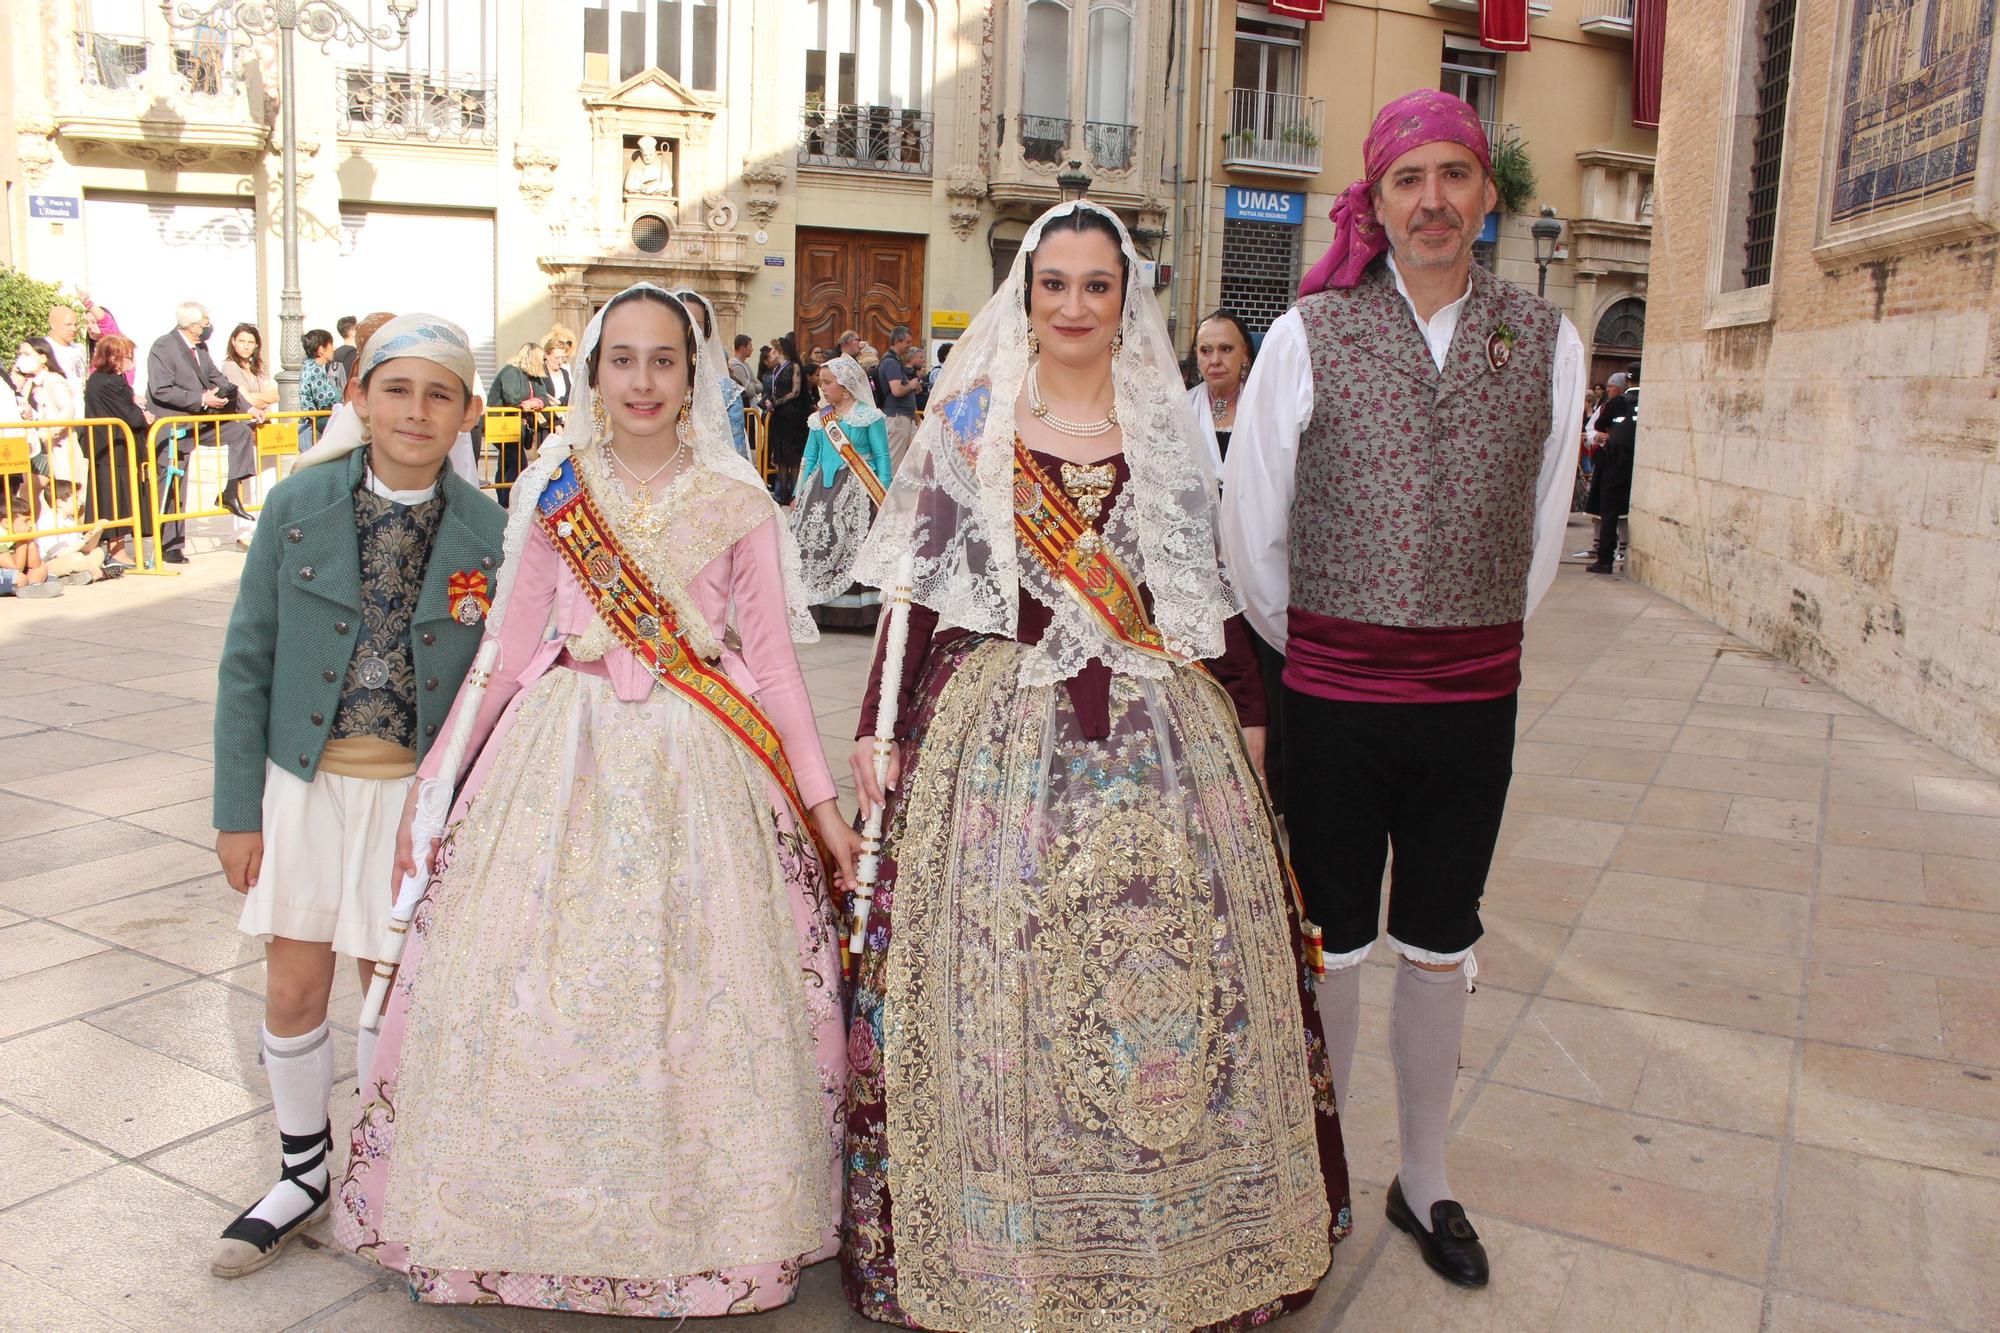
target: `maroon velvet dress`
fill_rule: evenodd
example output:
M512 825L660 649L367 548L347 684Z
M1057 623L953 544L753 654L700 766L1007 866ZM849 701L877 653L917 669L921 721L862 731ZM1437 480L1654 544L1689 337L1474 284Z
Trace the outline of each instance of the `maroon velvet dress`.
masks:
M912 607L899 715L904 777L889 806L883 863L856 982L850 1030L843 1275L853 1308L882 1323L935 1329L1080 1329L1113 1322L1148 1329L1244 1328L1307 1304L1351 1224L1342 1138L1297 915L1239 727L1264 721L1263 689L1246 630L1231 621L1225 658L1154 679L1117 672L1098 660L1054 687L1022 684L1018 668L1051 621L1049 611L1024 591L1014 639L938 628L935 612ZM882 664L880 645L859 731L873 735ZM1121 455L1111 499L1129 478Z

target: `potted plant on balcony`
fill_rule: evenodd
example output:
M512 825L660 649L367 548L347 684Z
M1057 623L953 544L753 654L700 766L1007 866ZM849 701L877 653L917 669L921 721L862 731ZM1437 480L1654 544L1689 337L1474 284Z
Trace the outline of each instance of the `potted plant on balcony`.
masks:
M1518 137L1510 137L1492 145L1493 175L1501 212L1520 213L1530 211L1537 190L1537 177L1523 140Z
M1289 145L1307 149L1316 149L1321 146L1321 137L1304 124L1288 124L1280 132L1280 140Z
M1254 130L1246 127L1234 131L1224 135L1225 146L1246 155L1254 144L1256 136Z

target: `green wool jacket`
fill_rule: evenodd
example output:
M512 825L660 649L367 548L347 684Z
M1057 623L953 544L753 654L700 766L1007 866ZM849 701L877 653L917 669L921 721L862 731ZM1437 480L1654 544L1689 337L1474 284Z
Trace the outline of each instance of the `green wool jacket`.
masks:
M368 452L360 448L347 456L295 473L273 488L257 524L226 635L214 724L213 824L218 831L260 831L266 758L286 770L311 781L328 739L359 636L362 602L359 546L353 497L364 476ZM453 573L484 575L487 599L496 588L507 512L445 465L440 476L445 505L411 625L420 760L438 734L483 635L484 614L468 625L453 618L447 586Z

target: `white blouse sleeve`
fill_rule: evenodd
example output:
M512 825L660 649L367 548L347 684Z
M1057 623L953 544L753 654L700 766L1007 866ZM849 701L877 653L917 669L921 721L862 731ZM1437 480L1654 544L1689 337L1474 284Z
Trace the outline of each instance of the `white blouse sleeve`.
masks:
M1243 599L1250 622L1267 644L1282 653L1286 647L1289 597L1289 523L1294 490L1298 439L1313 413L1313 379L1309 347L1300 316L1293 309L1275 321L1266 334L1237 408L1222 484L1221 541L1228 572Z
M1577 330L1567 317L1562 318L1557 338L1552 393L1552 430L1545 443L1543 463L1538 477L1533 556L1529 572L1524 617L1531 614L1554 582L1564 546L1580 446L1585 386L1584 349Z

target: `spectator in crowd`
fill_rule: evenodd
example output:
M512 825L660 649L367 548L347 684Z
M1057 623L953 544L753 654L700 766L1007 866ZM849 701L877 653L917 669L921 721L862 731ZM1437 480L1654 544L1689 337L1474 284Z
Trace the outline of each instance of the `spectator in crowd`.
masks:
M859 332L851 329L841 333L836 340L836 347L839 355L858 359L864 345Z
M98 343L103 339L114 336L123 336L122 331L113 313L85 292L79 292L78 299L85 309L84 330L88 346L93 359ZM126 374L128 385L136 382L135 367Z
M808 372L798 364L795 339L788 332L777 339L776 354L778 363L771 380L770 460L774 468L773 493L779 505L789 505L792 499L809 429L808 420L814 400L807 386Z
M79 337L79 321L76 311L67 303L59 303L50 308L48 340L53 346L58 365L65 377L75 384L80 384L87 374L88 354Z
M953 342L947 341L939 344L936 362L926 374L924 392L926 400L935 392L937 382L954 346Z
M358 331L359 320L354 315L343 315L337 319L335 329L339 342L333 352L333 362L339 369L343 387L353 379L354 368L359 352L359 341L364 340L367 335Z
M1591 511L1599 517L1597 548L1588 572L1608 574L1624 560L1628 535L1628 516L1639 415L1640 364L1635 362L1624 372L1611 376L1608 385L1613 395L1600 407L1596 420L1599 449L1594 465L1591 493L1595 503Z
M90 462L90 492L95 520L111 525L104 529L108 563L129 567L136 564L134 519L138 498L133 491L135 450L143 450L154 417L138 404L130 381L136 356L135 344L121 334L111 334L96 340L90 374L85 384L82 416L88 419L123 421L131 435L104 424L86 429Z
M8 514L7 539L0 542L0 595L28 598L61 596L63 585L51 579L34 534L33 500L25 490L11 496Z
M262 351L261 333L255 325L242 322L231 331L221 368L237 391L238 411L250 413L253 420L224 422L220 433L228 454L228 477L219 503L234 516L234 534L238 548L247 551L256 520L242 502L241 485L259 474L260 463L257 435L268 413L276 407L280 397L274 378L268 373ZM258 498L277 480L272 468L259 487Z
M306 360L302 369L299 389L301 410L316 412L329 412L341 403L344 381L337 379L338 365L334 358L335 342L332 334L324 329L311 329L304 334L303 344Z
M749 363L754 341L748 335L739 333L734 338L728 368L730 376L738 387L745 410L754 410L761 401L761 386Z
M570 362L575 343L575 333L565 325L557 324L545 335L542 344L549 388L549 401L551 405L567 406L571 401L574 388Z
M909 327L900 325L891 330L889 351L882 357L875 376L882 398L882 409L886 417L893 465L899 470L915 432L915 396L920 382L904 368L903 358L910 353L913 340Z
M236 387L215 363L206 344L214 328L202 303L188 300L176 308L176 328L156 340L148 353L148 406L156 416L213 416L237 411L239 399ZM186 465L198 440L192 425L182 423L158 434L153 464L156 470L158 501L163 512L182 512ZM163 559L168 563L186 563L184 522L176 520L163 525L160 535ZM152 506L141 506L142 535L152 534Z
M547 404L550 388L547 377L545 353L540 345L531 342L522 344L512 360L500 369L489 387L487 408L519 408L523 415L521 434L514 441L494 440L498 450L495 476L496 498L504 507L508 502L512 487L525 463L525 454L531 445L533 429L527 415L538 412Z
M76 530L49 532L37 538L40 554L48 569L49 577L69 586L84 586L97 581L122 575L126 567L109 565L103 542L103 525L88 521L82 511L83 490L77 483L56 480L53 484L53 504L40 526Z
M54 422L75 419L80 408L79 382L70 380L62 368L59 350L45 337L29 337L19 345L14 366L17 392L24 419ZM35 449L30 466L38 479L36 491L46 498L50 478L73 479L80 469L73 465L69 451L70 432L67 427L56 426L31 432L30 438Z

